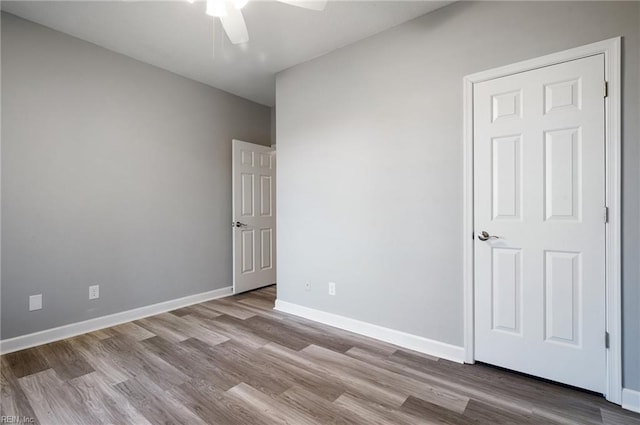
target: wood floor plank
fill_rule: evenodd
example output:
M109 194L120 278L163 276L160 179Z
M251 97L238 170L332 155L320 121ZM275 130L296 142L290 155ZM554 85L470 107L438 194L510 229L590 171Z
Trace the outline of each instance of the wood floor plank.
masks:
M44 358L37 347L33 349L29 349L7 354L3 356L6 363L12 370L16 378L20 378L46 370L50 368L49 362Z
M40 424L72 423L77 419L69 416L71 413L67 411L67 404L60 404L61 400L54 399L49 401L48 392L50 386L49 381L54 380L53 386L56 387L63 384L57 378L49 375L56 373L50 369L20 378L19 383L21 389L26 396Z
M199 351L206 359L208 367L207 373L209 377L208 381L217 387L225 390L234 386L241 382L241 378L234 374L232 370L228 370L223 362L220 362L215 352L210 351L213 347L195 338L191 338L179 344L182 346L190 350Z
M227 373L237 378L240 382L244 382L254 387L267 394L276 395L281 393L290 387L294 383L284 375L275 373L274 369L270 368L268 364L259 358L253 355L251 351L245 349L240 345L230 341L213 347L206 347L206 353L215 359L217 364Z
M164 424L269 425L276 423L305 424L380 424L495 425L640 425L640 415L620 408L595 395L481 364L463 365L408 350L272 309L277 289L273 286L236 296L195 305L1 357L0 415L35 417L38 425Z
M353 412L365 420L368 424L375 425L386 425L390 424L399 425L430 425L434 423L430 418L421 418L399 410L358 397L348 393L344 393L334 403L335 405Z
M613 407L610 406L606 408L601 408L601 412L603 423L603 425L640 425L640 415L629 411L625 411L617 408L617 406ZM615 408L617 410L612 410Z
M228 341L230 338L222 334L221 334L212 328L204 326L199 323L190 322L183 318L181 318L183 325L186 329L186 334L191 338L196 338L210 345L216 345Z
M359 416L350 410L335 404L302 387L294 386L279 396L279 399L295 409L302 411L308 416L313 417L319 424L348 425L369 425L368 420Z
M100 341L105 350L111 354L113 360L126 375L130 377L128 380L145 376L151 381L155 382L158 386L167 389L185 382L189 380L189 377L153 353L146 349L137 341L120 336L116 336Z
M35 412L37 417L41 424L49 423L54 424L69 424L100 423L98 418L94 417L82 402L82 398L75 388L60 380L53 368L48 370L27 376L19 379L19 383Z
M65 340L52 343L37 347L43 357L47 359L47 363L55 370L58 377L64 381L66 381L95 371L90 364Z
M116 389L131 402L131 403L147 420L153 424L190 425L205 425L206 423L201 418L191 411L167 392L163 391L151 381L142 376L115 385Z
M222 313L217 312L211 309L198 304L199 305L194 305L183 309L189 313L180 317L193 316L208 319L213 319L222 315Z
M19 384L18 380L8 362L5 355L0 358L0 416L12 416L32 418L37 418L30 403Z
M184 328L181 324L178 317L168 313L164 313L158 315L138 320L134 322L137 325L156 335L172 342L179 342L183 341L189 337L186 333Z
M425 360L429 360L438 361L439 359L435 357L402 349L398 349L398 350L391 354L391 359L398 363L403 364L407 366L412 368L421 369L421 366L425 364Z
M191 313L191 308L189 307L185 307L178 309L169 311L169 313L179 317L182 317L186 315Z
M412 366L407 366L405 362L394 364L397 358L393 355L383 362L384 367L397 373L409 376L437 387L444 388L470 399L474 398L485 403L498 406L506 410L514 410L525 416L532 414L533 406L530 397L519 398L510 394L508 390L500 389L494 384L488 385L489 380L479 383L471 383L465 375L457 375L448 371L448 369L440 370L441 367L450 363L442 360L436 363L426 360L420 363L408 363ZM474 367L470 365L457 365L461 368ZM349 355L354 355L355 351L351 350ZM423 372L424 368L431 372Z
M305 412L294 408L286 404L268 396L244 383L240 384L227 391L227 395L238 403L245 405L250 409L266 418L269 424L285 424L310 425L321 424L314 417L309 415Z
M590 398L596 398L592 395L585 395L585 398L576 398L574 394L566 391L566 388L560 389L555 385L551 386L547 382L548 390L536 396L536 403L534 403L534 414L540 417L560 422L564 419L576 420L580 424L593 424L598 425L602 424L602 417L599 403L590 403L586 401ZM530 396L538 391L530 391Z
M315 345L311 345L301 351L314 361L331 368L363 377L375 375L377 383L381 386L397 391L407 397L413 395L429 401L459 413L463 413L470 398L461 396L452 391L431 385L365 362Z
M288 318L288 314L274 310L272 307L268 309L253 306L246 303L242 303L238 300L238 304L242 306L242 308L250 312L252 312L261 317L268 317L272 319L281 321Z
M480 391L446 380L440 379L431 375L415 369L416 364L403 362L397 363L390 359L393 357L381 357L356 347L344 353L349 356L360 360L366 363L431 385L437 391L446 391L470 399L475 397L488 403L499 405L506 409L512 408L514 403L509 403L510 399L502 397L498 398L493 394ZM519 403L517 406L521 414L526 415L531 414L532 408L531 403ZM423 362L431 362L432 360L424 358Z
M273 304L271 300L259 297L250 297L237 301L241 304L249 306L261 310L268 311L273 308Z
M578 414L574 414L573 409L561 410L563 409L550 408L541 409L537 407L534 407L531 421L534 423L539 422L543 422L551 424L572 425L602 425L602 417L598 408L596 412L588 412L582 411Z
M130 401L119 392L111 382L111 380L100 372L96 372L92 374L77 379L85 380L89 381L111 400L115 404L109 404L110 408L115 411L120 422L124 424L150 425L146 418L136 409Z
M253 332L263 338L296 351L303 349L309 345L311 341L307 338L300 337L299 335L293 334L283 329L279 324L272 321L268 321L261 317L253 317L243 321L243 325L250 329Z
M573 418L578 418L584 423L600 423L598 408L605 402L601 397L597 397L591 394L583 393L577 398L576 391L565 387L511 373L504 374L498 369L482 365L459 365L455 363L443 360L436 363L421 361L406 362L407 353L398 352L390 356L389 360L396 361L401 357L406 358L400 362L422 370L422 380L433 382L468 396L488 405L496 405L502 409L519 411L523 415L530 415L534 408L538 411L537 416L546 417L548 421L560 421L564 418L569 423L573 423Z
M141 341L155 336L155 334L140 326L139 326L132 322L128 322L120 325L115 326L111 329L120 334L127 336L136 340Z
M234 329L242 333L249 338L256 338L257 343L266 342L274 342L296 351L307 346L309 342L287 334L271 325L267 324L260 324L260 318L257 320L252 320L253 318L242 320L224 315L215 319L215 322L229 330Z
M91 335L100 340L119 335L118 334L118 332L113 328L115 327L109 327L111 328L107 328L94 331L89 333L88 335Z
M250 318L256 315L255 313L242 307L242 306L237 304L237 303L225 301L224 299L219 299L202 303L201 306L205 307L219 313L233 317L238 319L243 320Z
M256 317L245 321L249 327L254 321L258 321L262 324L263 328L269 327L269 329L278 329L279 334L287 335L290 337L294 337L301 341L301 345L308 345L312 344L324 347L331 350L339 352L344 352L353 347L353 342L346 338L342 338L334 334L330 334L324 331L290 321L285 321L269 318L271 317Z
M279 357L284 361L298 366L320 376L325 376L338 383L350 392L363 395L365 394L378 402L393 406L400 407L405 400L407 396L388 386L380 385L377 381L377 377L372 374L363 374L359 372L353 373L350 369L339 368L337 369L315 361L306 357L303 353L297 352L278 345L274 343L270 343L260 349Z
M98 420L100 424L108 425L113 424L131 424L150 425L150 423L132 407L124 397L120 396L114 397L115 392L103 378L99 376L100 372L93 372L93 373L76 378L68 382L69 385L76 389L81 398L82 404L86 406L92 416Z
M261 289L258 293L266 294L267 293L273 296L274 298L272 299L275 299L275 297L277 289L277 285L274 284L274 285L267 286Z
M200 349L196 349L192 343L193 339L186 340L185 342L178 344L173 344L159 337L155 337L142 342L145 348L174 367L185 375L193 379L197 379L206 380L225 390L237 385L241 381L224 369L223 365L216 361L214 357L206 351Z
M228 338L196 323L190 322L181 317L175 316L169 313L165 313L149 318L140 320L140 326L173 343L181 342L189 338L194 337L214 345L228 340Z
M470 400L464 414L465 417L475 422L476 423L490 425L512 425L515 423L526 425L534 424L533 413L530 415L523 415L515 413L511 411L501 409L491 405L474 400ZM555 422L547 421L549 425L553 424Z
M200 417L201 419L210 424L221 425L236 425L240 424L263 425L270 425L264 416L241 403L238 403L226 396L224 392L217 387L207 382L200 380L195 380L173 389L171 392L175 399Z
M114 356L101 344L101 340L92 333L88 333L67 340L74 350L84 357L94 370L102 372L102 376L108 377L109 382L113 384L125 381L130 377L114 360Z
M306 390L314 394L318 397L325 399L330 402L334 401L338 397L345 391L345 386L339 382L323 374L316 373L312 370L307 369L288 361L283 361L283 358L272 352L262 350L258 350L255 355L267 362L268 366L273 369L275 373L288 377L295 386Z
M438 405L410 395L402 406L400 410L411 415L419 417L427 418L435 424L440 425L470 425L478 423L473 418L466 417L462 414L454 412Z
M195 316L190 314L182 317L184 320L212 330L218 334L248 348L253 349L259 348L269 343L269 340L262 338L242 327L235 325L224 320L206 318L199 315Z

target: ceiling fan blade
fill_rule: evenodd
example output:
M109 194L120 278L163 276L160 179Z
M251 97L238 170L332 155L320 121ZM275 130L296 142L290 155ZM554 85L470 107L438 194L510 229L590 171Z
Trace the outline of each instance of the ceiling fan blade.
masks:
M312 10L320 11L324 10L327 4L328 0L277 0L277 1L291 5L300 7Z
M228 7L226 16L219 17L224 29L228 37L233 44L241 44L249 41L249 37L247 27L241 11L233 7Z

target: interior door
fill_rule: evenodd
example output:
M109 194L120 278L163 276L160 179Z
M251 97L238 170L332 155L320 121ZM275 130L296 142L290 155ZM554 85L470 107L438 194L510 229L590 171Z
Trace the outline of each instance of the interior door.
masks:
M241 141L233 140L233 186L232 190L233 196L233 279L234 293L240 293L276 283L276 251L275 178L276 164L275 149Z
M604 54L491 80L474 85L474 141L475 359L481 361L601 393L605 391L606 365L605 328L605 225Z

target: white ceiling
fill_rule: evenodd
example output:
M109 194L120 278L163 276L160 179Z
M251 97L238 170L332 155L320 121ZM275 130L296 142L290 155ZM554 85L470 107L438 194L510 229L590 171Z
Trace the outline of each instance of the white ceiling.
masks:
M450 1L331 1L323 12L317 12L272 1L250 1L243 11L250 35L250 43L243 45L232 45L224 34L218 20L215 29L215 58L213 51L213 31L212 18L204 14L205 2L190 4L185 0L174 1L2 1L2 10L156 66L269 106L275 104L275 74L282 70L367 37L451 3Z

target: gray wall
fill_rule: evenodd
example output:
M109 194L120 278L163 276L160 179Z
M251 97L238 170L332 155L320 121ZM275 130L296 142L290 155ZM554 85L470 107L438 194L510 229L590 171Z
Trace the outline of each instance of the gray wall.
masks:
M2 14L2 339L180 297L232 285L231 220L231 139L235 138L270 145L270 109L10 15ZM42 292L44 309L28 313L27 296ZM88 285L100 283L101 295L98 301L88 301Z
M640 271L638 266L640 253L639 94L639 3L467 2L457 3L277 75L278 203L278 299L365 321L456 345L463 346L462 224L462 77L468 74L617 36L624 36L624 189L624 283L624 380L627 387L640 389ZM327 296L327 281L337 282L337 296ZM313 285L311 291L304 291L307 280Z

